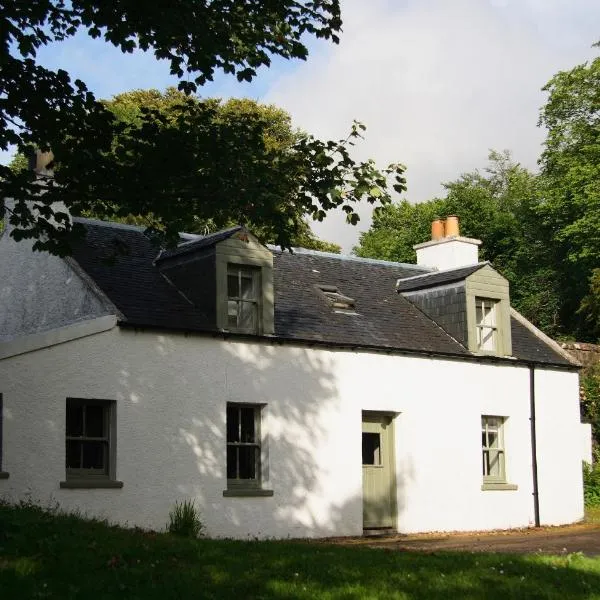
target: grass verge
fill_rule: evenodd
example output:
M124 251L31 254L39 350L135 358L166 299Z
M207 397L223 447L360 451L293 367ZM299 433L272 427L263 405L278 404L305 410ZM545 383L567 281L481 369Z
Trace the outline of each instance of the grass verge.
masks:
M580 599L600 598L600 559L590 559L577 554L561 556L453 553L420 553L388 551L363 547L344 547L296 542L250 542L180 538L167 534L120 529L98 521L88 521L72 515L51 514L33 506L19 507L0 505L0 594L1 598L128 599L164 600L187 598L220 599L368 599L505 599L509 598Z

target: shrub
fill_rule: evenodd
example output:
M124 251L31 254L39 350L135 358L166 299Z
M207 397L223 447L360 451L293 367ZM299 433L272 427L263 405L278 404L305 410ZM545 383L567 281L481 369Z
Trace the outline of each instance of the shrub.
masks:
M197 509L193 500L184 500L180 502L176 501L175 505L169 514L169 518L168 531L173 534L184 537L197 538L202 534L203 526L198 509Z
M600 463L596 462L593 467L584 462L583 469L584 491L584 498L586 506L600 506Z

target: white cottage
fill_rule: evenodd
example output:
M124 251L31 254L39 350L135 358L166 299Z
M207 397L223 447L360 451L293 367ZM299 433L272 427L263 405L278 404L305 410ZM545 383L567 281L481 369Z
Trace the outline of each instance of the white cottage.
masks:
M376 529L406 532L477 530L571 523L583 517L578 368L561 349L511 308L507 281L488 264L477 262L478 241L460 237L454 220L434 224L434 239L418 247L418 266L306 251L284 252L261 245L251 233L239 227L204 237L184 235L178 248L159 253L140 228L82 219L88 236L68 260L32 252L27 242L15 243L6 232L0 240L0 376L1 410L0 496L14 500L29 498L130 525L162 529L176 500L195 499L209 535L236 537L308 537L357 534ZM105 261L117 247L128 249L112 266Z

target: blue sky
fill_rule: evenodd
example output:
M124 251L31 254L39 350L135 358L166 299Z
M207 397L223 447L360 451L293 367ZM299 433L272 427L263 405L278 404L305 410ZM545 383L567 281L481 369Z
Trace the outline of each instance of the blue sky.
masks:
M401 162L408 166L408 200L421 201L443 193L442 182L454 179L461 173L485 166L489 149L511 149L516 160L535 170L544 133L537 126L538 113L545 97L540 89L553 74L590 59L599 53L590 46L600 38L600 2L596 0L368 0L342 0L344 30L339 47L323 41L311 41L311 54L307 62L275 60L271 69L262 69L254 82L239 84L233 77L220 75L200 92L202 96L244 96L279 105L290 112L295 124L321 137L344 138L354 117L368 125L366 141L355 150L358 158L373 157L378 163ZM50 68L62 68L85 81L97 97L106 98L124 91L140 88L164 88L178 83L170 74L167 63L157 61L151 53L124 54L105 43L80 34L67 41L45 47L37 54L40 62ZM333 215L314 227L316 233L349 249L357 242L358 232L369 228L371 207L360 208L362 220L357 228L344 224L342 215Z

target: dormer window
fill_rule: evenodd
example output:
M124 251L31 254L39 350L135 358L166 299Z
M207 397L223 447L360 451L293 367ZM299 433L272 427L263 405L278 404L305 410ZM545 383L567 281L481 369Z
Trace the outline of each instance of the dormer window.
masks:
M497 348L497 340L498 322L497 313L499 301L487 298L477 297L475 299L477 342L477 349L482 352L496 352Z
M230 330L242 331L255 333L259 332L259 323L261 311L261 302L262 290L260 278L260 268L236 264L228 264L227 269L227 325Z

